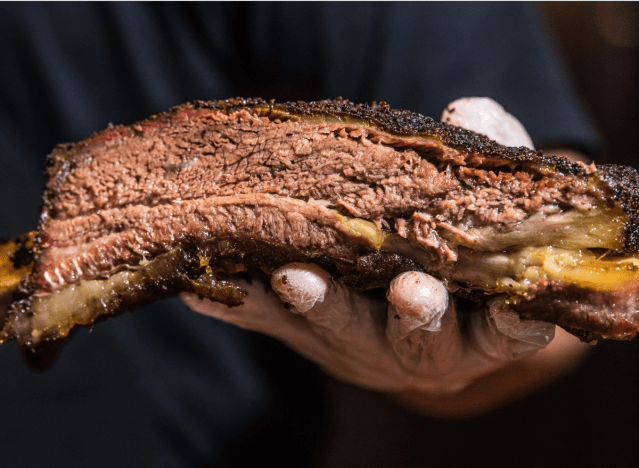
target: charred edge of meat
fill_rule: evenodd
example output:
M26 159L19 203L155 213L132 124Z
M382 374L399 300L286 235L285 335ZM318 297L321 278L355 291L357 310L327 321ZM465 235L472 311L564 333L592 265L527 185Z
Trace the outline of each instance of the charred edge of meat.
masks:
M485 304L486 300L486 293L482 292L468 288L461 287L454 293L459 297L473 304Z
M356 267L343 272L343 276L340 281L347 286L363 290L378 288L388 288L392 279L401 273L408 271L424 271L423 267L416 262L406 257L397 254L378 251L374 251L368 254L360 256L357 260Z
M393 277L404 271L422 270L421 266L409 259L400 255L376 251L371 253L363 252L356 261L350 262L318 257L312 258L291 249L253 240L217 239L203 244L190 243L176 248L151 260L148 265L139 267L146 270L142 278L124 292L110 291L107 298L94 298L89 304L91 309L96 311L89 325L137 308L163 297L175 296L182 292L192 292L231 307L242 304L245 293L232 282L232 275L254 267L268 273L290 262L312 261L326 268L335 278L352 287L361 289L386 288ZM50 355L55 347L49 342L64 341L68 338L45 334L35 342L27 338L20 343L25 350L25 358L29 364L50 362L38 354ZM30 313L33 298L23 292L22 297L15 302L11 311L14 319L17 315ZM111 277L113 273L102 275L103 279ZM4 340L13 337L4 335ZM124 266L119 268L132 268Z
M576 337L581 341L585 343L592 344L596 344L600 337L593 333L583 330L575 328L569 327L563 327L565 331L566 331Z
M26 245L27 243L23 236L18 238L17 243L19 248L9 256L15 270L27 266L34 262L34 252L32 247Z
M398 254L376 250L371 252L363 246L358 257L352 261L338 260L326 257L311 257L301 252L286 247L255 240L226 239L222 238L199 246L200 255L210 259L209 264L214 272L230 274L248 268L255 267L266 273L270 274L278 268L292 262L313 262L323 267L337 280L349 287L361 290L368 290L388 287L392 278L405 271L424 271L422 266L413 260Z
M385 102L370 104L355 104L347 100L340 99L311 102L296 102L278 103L257 98L242 98L238 98L221 101L197 101L172 108L167 112L155 115L136 124L128 126L113 126L93 134L93 138L130 128L133 135L137 126L146 123L155 123L170 122L175 113L188 109L211 109L229 113L243 109L259 111L263 109L271 118L294 118L318 116L332 116L346 124L368 123L390 134L401 136L428 136L437 138L445 145L466 152L480 154L490 157L502 158L518 163L533 163L550 166L555 170L571 174L583 174L583 167L564 158L545 154L522 146L518 148L500 145L487 137L462 128L439 122L412 111L393 109ZM72 151L77 145L81 145L85 142L74 144L59 144L47 160L48 167L55 167L59 161L53 156Z
M8 253L9 259L14 269L18 270L23 267L30 265L34 261L33 240L34 240L33 233L26 233L14 238L6 238L0 239L0 248L13 245L16 247L11 248L12 251Z
M624 252L636 252L639 248L639 173L635 168L616 165L597 165L599 178L611 189L614 200L620 202L628 218L625 228Z
M344 123L349 124L348 120L358 120L378 126L382 131L401 136L432 136L438 138L443 144L466 152L507 159L519 163L531 162L551 166L556 170L572 174L583 174L583 167L558 156L547 156L542 152L523 147L516 148L503 146L485 136L462 128L439 122L433 119L411 111L394 109L384 102L369 104L356 104L340 98L313 102L295 102L279 103L257 99L234 98L229 100L212 102L196 101L191 104L194 108L205 108L218 109L230 112L235 110L268 107L276 117L281 117L281 113L289 114L290 117L323 115L347 118Z
M519 313L522 319L538 320L554 323L586 342L595 342L600 338L613 338L619 340L632 340L637 334L637 325L618 315L616 309L616 303L618 299L613 292L592 291L570 285L566 286L559 283L551 283L536 296L529 300L511 304L512 309ZM577 323L580 329L574 328Z

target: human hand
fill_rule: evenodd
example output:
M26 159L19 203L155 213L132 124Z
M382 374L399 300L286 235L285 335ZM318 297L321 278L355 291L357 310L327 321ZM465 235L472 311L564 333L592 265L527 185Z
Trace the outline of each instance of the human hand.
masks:
M246 281L239 285L248 292L243 306L232 308L200 298L193 294L183 294L182 299L193 310L279 339L321 366L327 372L340 379L370 388L394 393L402 401L424 412L435 407L443 408L441 402L465 399L467 412L481 410L522 392L521 385L509 393L507 382L500 382L500 376L510 363L532 355L546 347L554 337L555 327L542 322L521 320L514 312L492 310L456 311L456 304L441 281L425 273L406 272L393 279L386 296L387 301L353 290L333 281L328 273L314 264L289 264L274 272L271 278L272 289ZM442 117L443 121L475 130L510 146L533 146L522 125L493 101L484 99L462 99L450 104ZM543 367L532 369L531 385L546 381ZM494 389L485 387L486 378L497 376ZM571 350L582 349L577 340L569 340ZM471 396L480 382L483 386L479 396ZM460 414L460 407L453 404L448 412ZM549 356L561 357L551 344ZM565 350L566 336L562 335L560 349ZM574 353L562 354L574 358Z

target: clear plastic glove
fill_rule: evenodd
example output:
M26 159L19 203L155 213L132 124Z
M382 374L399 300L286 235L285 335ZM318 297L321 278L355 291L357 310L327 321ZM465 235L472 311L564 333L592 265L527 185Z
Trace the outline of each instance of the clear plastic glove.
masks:
M348 288L332 280L329 274L315 264L292 263L281 268L271 276L271 289L255 282L238 284L248 292L243 306L232 308L186 293L180 297L192 310L280 339L292 348L318 364L328 373L342 380L374 389L396 393L407 403L422 410L420 397L425 401L459 392L481 377L490 374L512 362L534 354L548 345L555 335L555 325L534 321L522 321L515 313L503 309L496 300L484 313L472 313L472 319L462 333L453 301L442 282L428 274L417 272L406 272L393 279L387 292L387 302ZM499 142L512 146L532 146L530 138L521 124L494 101L486 98L464 98L449 104L442 116L442 121L483 133ZM576 340L568 346L582 348ZM564 355L574 358L577 354L571 351ZM565 336L561 345L565 350Z

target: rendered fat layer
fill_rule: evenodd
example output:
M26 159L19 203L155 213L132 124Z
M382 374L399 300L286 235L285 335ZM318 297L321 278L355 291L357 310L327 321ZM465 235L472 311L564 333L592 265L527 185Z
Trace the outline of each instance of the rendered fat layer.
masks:
M490 293L525 294L528 287L541 280L559 280L565 285L572 285L596 291L618 291L639 289L639 258L635 256L600 256L587 249L572 250L550 246L548 247L528 247L512 252L477 252L464 249L460 253L459 259L453 268L452 278Z

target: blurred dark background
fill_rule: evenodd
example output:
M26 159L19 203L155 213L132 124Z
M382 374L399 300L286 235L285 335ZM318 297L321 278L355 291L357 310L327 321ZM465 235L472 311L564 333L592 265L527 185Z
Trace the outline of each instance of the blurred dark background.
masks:
M554 39L557 50L562 58L572 84L582 99L584 107L603 136L601 152L597 160L637 166L639 158L637 143L639 124L639 2L540 2L536 4L539 17Z

